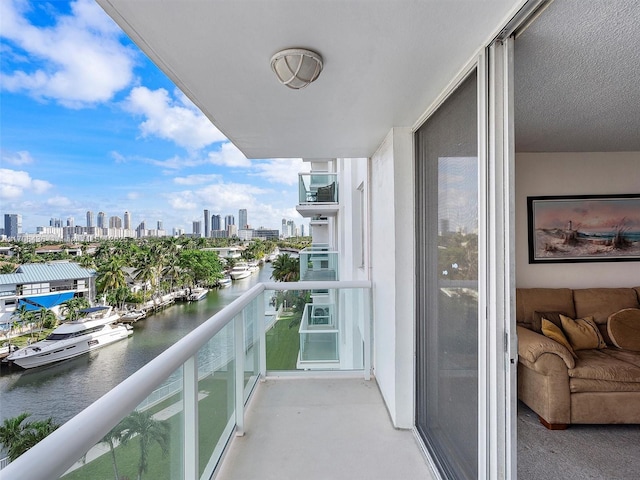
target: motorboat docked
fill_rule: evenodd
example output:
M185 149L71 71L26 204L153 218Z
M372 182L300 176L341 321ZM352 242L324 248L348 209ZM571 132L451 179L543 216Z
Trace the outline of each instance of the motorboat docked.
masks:
M133 323L141 319L145 318L147 314L146 310L142 309L140 310L132 310L128 311L121 315L119 322L124 323Z
M8 356L19 348L17 345L9 343L3 343L0 347L0 359L3 359Z
M230 286L232 284L232 280L230 276L224 276L222 279L218 280L218 286L222 288Z
M192 289L189 295L188 296L188 301L192 302L197 301L204 299L208 292L208 289L199 287Z
M109 306L98 306L80 310L81 317L77 320L64 323L57 327L43 340L27 346L11 353L6 360L25 369L37 367L73 358L130 336L133 332L132 326L116 323L121 316Z
M248 267L251 273L253 273L259 271L259 263L254 261L248 263Z
M233 280L237 280L245 278L250 276L253 272L250 270L249 265L245 262L240 262L235 264L231 270L229 275Z

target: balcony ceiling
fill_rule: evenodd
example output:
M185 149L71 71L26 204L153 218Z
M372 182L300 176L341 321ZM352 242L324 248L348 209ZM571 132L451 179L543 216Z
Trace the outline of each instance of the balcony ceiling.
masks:
M249 158L294 157L318 158L365 157L373 154L393 126L412 126L456 74L481 46L494 36L496 27L512 15L518 0L425 0L421 1L369 0L334 1L306 0L239 1L235 0L198 1L162 0L139 1L123 0L96 0L140 47L238 148ZM324 69L316 83L296 92L280 85L270 68L270 58L276 51L291 47L304 47L318 51L324 57Z
M234 144L249 158L293 157L322 158L371 156L393 126L412 126L481 45L489 44L497 27L511 17L521 0L423 0L419 1L375 0L324 1L270 0L260 1L96 0L117 23ZM638 78L640 74L640 3L636 0L556 0L516 39L515 106L517 151L640 151ZM304 47L316 50L324 57L324 69L317 82L296 92L279 84L268 64L273 53L288 47Z

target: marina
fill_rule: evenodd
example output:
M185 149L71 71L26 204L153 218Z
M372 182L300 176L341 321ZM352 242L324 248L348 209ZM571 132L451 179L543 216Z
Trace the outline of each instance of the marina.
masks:
M25 411L30 412L35 420L52 416L57 423L65 422L194 329L258 282L269 281L272 269L269 265L264 265L257 274L235 282L227 288L210 290L202 301L194 302L180 302L156 312L132 324L134 333L126 340L114 343L80 356L56 363L26 370L3 367L0 373L0 420L16 416Z

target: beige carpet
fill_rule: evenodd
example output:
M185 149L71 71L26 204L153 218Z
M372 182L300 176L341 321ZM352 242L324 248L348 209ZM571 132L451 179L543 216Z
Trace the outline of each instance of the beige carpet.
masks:
M640 478L640 425L572 425L565 431L550 431L541 425L536 414L520 401L518 407L518 480L551 480L580 479L635 480Z

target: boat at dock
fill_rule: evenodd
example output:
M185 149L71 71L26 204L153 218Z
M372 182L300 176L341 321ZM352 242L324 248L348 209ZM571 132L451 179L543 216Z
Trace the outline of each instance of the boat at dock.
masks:
M78 320L63 323L54 329L44 340L31 344L12 353L7 357L7 361L25 369L37 367L65 360L76 357L128 337L133 333L133 327L119 323L120 315L110 306L98 306L80 310L81 316Z
M217 281L218 286L222 288L230 286L232 284L232 280L230 276L229 277L228 275Z
M192 290L188 296L188 301L191 302L199 301L205 298L208 292L208 289L200 287L197 287Z
M0 347L0 360L4 359L19 348L17 345L9 343L3 343Z
M133 323L137 321L146 317L147 315L147 311L143 309L139 310L130 310L121 315L119 322L124 323Z
M245 262L239 262L234 265L230 272L230 277L234 280L238 280L249 277L253 273L250 269L248 264Z

